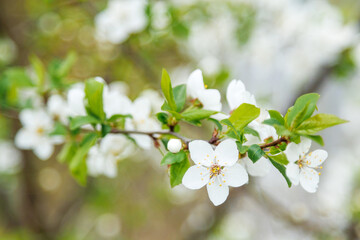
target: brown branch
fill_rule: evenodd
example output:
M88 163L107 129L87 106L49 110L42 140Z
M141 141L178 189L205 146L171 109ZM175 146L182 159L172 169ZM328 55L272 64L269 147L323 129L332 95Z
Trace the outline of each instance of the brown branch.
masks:
M263 149L268 148L273 146L277 146L279 144L283 142L288 142L288 139L286 137L282 137L272 142L260 145L260 148Z

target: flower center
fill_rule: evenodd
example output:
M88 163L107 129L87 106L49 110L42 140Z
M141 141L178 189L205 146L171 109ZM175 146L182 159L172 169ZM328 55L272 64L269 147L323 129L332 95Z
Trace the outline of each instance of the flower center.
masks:
M43 135L45 131L42 127L38 127L40 128L36 128L38 129L36 130L37 134L42 135Z
M215 164L211 166L210 169L210 178L215 177L220 174L221 174L221 171L222 169L220 165Z

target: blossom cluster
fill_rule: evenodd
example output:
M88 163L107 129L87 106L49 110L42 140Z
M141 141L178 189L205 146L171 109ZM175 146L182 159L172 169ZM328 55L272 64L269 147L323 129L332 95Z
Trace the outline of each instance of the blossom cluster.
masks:
M315 110L319 94L308 94L300 97L284 117L276 111L259 107L253 94L248 91L241 80L231 80L226 91L227 108L221 101L221 94L219 90L209 88L204 82L202 71L198 69L190 74L186 84L176 86L172 88L170 78L164 69L161 84L165 100L157 92L149 89L144 91L132 102L127 95L127 86L121 82L106 83L101 77L90 79L83 83L72 84L64 93L51 93L41 104L40 96L34 97L36 104L31 108L26 108L20 112L19 117L23 126L15 136L15 145L21 149L31 149L39 159L46 160L53 154L55 145L65 144L60 154L62 161L69 162L69 166L75 177L85 181L87 174L93 176L104 175L113 179L117 174L117 162L132 156L136 149L150 150L151 147L168 151L160 163L169 165L170 184L175 186L181 183L189 189L198 189L206 185L210 200L217 206L226 200L229 193L229 187L239 187L249 182L249 175L257 177L265 176L272 166L278 169L290 186L300 184L307 192L317 192L320 174L317 170L327 157L327 151L317 150L308 154L312 140L322 144L322 138L313 134L322 129L345 122L333 115L320 114L310 117ZM178 134L181 120L196 126L201 126L201 122L206 120L216 123L211 140L190 140ZM188 156L195 164L190 167Z

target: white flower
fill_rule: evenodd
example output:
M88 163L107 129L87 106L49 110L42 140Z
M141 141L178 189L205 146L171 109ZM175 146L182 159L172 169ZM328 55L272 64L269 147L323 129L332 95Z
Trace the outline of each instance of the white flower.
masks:
M126 118L125 129L128 130L135 130L147 132L156 131L161 130L160 124L153 118L151 116L151 103L149 99L144 96L139 97L131 104L129 113L132 115L132 118ZM142 149L150 149L152 145L153 141L150 136L142 134L130 134L130 135Z
M187 94L193 98L193 99L197 99L202 103L203 107L203 109L217 111L221 111L222 104L221 103L221 96L219 91L215 89L206 89L203 80L203 78L201 70L197 69L198 70L193 71L190 75L187 82Z
M140 97L141 96L145 97L149 99L151 104L152 110L153 113L157 113L161 111L161 106L163 105L164 101L164 100L159 93L159 92L152 89L146 89L140 93Z
M145 14L145 8L148 1L142 0L110 0L108 3L108 7L102 12L101 12L95 17L96 37L101 42L107 41L111 43L116 44L124 42L130 35L130 34L142 31L146 27L147 21L147 17Z
M17 171L20 166L21 162L21 153L15 148L11 142L5 141L0 141L0 172L3 173L12 173Z
M130 99L121 92L120 89L115 86L111 84L109 86L105 84L104 86L103 95L103 102L104 112L106 113L106 117L109 118L114 115L117 114L122 114L124 115L129 113L130 112L130 108L132 103Z
M229 193L229 186L234 187L240 187L248 182L248 175L244 168L239 164L237 162L239 153L236 145L234 141L230 139L221 142L214 151L212 147L208 142L200 140L196 140L189 143L189 149L191 158L196 164L188 169L183 178L182 182L184 186L190 189L199 189L205 185L207 186L208 196L215 206L222 204L226 200Z
M182 147L182 143L180 139L170 139L167 145L168 150L173 153L178 153L180 151Z
M165 2L155 2L152 7L152 26L156 29L160 30L166 28L169 24L171 19L170 18L168 11L168 9Z
M66 124L68 123L69 111L67 101L61 96L56 94L51 96L50 96L47 102L47 110L54 120L57 120L64 124Z
M226 94L227 101L231 110L232 111L239 107L241 104L246 103L251 104L257 106L256 101L254 95L247 91L242 81L240 80L232 80L228 86Z
M97 144L90 149L88 154L87 161L87 165L89 174L93 176L104 175L111 178L115 177L117 174L117 162L130 156L134 151L134 145L126 136L118 134L109 134L104 137L99 145Z
M36 109L34 110L26 109L21 111L19 116L22 124L23 128L18 131L15 138L15 143L18 148L23 149L32 149L34 152L40 159L45 160L49 158L53 152L54 148L53 144L58 144L62 142L62 137L56 136L51 137L49 134L53 129L53 122L50 116L42 109Z
M85 116L86 112L84 102L85 94L84 89L85 87L83 83L80 83L72 85L67 94L67 100L69 111L70 116Z
M290 143L284 152L286 155L289 162L286 169L286 174L294 185L298 185L300 183L303 188L308 192L313 193L317 191L319 180L319 174L315 169L322 168L320 165L325 161L328 155L326 151L322 150L316 150L305 155L309 151L311 144L311 140L307 139L302 139L300 144Z

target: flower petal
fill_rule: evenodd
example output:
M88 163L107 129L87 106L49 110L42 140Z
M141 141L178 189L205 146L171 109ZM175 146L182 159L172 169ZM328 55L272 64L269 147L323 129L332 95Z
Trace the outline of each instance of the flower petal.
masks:
M209 170L207 168L200 166L193 166L189 168L185 174L182 180L182 184L186 187L190 189L199 189L205 185L209 182L210 174Z
M42 144L38 144L34 149L34 152L37 157L42 160L47 160L52 154L54 150L54 148L52 144L48 143L45 141L43 141Z
M248 173L252 176L256 176L261 177L266 175L270 170L270 165L271 167L269 160L263 157L262 157L257 161L254 163L247 157L245 157L244 160L246 167Z
M17 133L15 137L15 144L18 148L23 149L30 149L33 147L34 141L34 136L33 132L28 130L29 129L21 128Z
M320 165L327 159L328 155L328 153L324 150L316 150L306 155L305 160L306 164L310 167L316 167Z
M317 191L319 180L319 175L317 171L311 168L305 167L301 169L300 174L300 183L303 188L308 192L313 193Z
M209 182L207 185L207 189L209 197L212 203L216 206L217 206L223 203L227 198L229 194L229 187L221 181L221 177L217 176L218 177L215 177L213 181Z
M147 150L151 149L153 140L149 136L140 134L130 134L130 135L135 141L140 148Z
M234 165L237 161L239 156L239 154L236 143L232 140L230 139L226 139L228 140L223 141L216 147L215 152L215 157L219 165L220 164L222 166L230 166Z
M299 145L300 145L300 150L299 148L301 156L302 157L304 157L307 152L308 154L309 149L310 151L311 144L311 140L307 138L301 138L301 141Z
M240 80L232 80L228 86L226 94L226 96L229 106L231 110L236 109L241 104L239 96L241 93L245 91L245 87L242 81Z
M199 90L197 94L198 96L199 101L202 103L203 107L203 109L216 111L220 111L222 106L221 103L221 95L219 91L215 89L202 89L204 90Z
M240 164L236 164L230 167L226 167L222 170L223 176L222 178L223 182L229 186L235 187L239 187L247 183L248 183L249 178L247 173L243 166L240 165Z
M214 160L215 154L213 149L209 143L205 141L201 140L194 140L189 143L189 150L191 159L193 160L195 164L199 165L210 166L214 163Z
M286 174L290 180L294 185L299 185L300 169L298 165L293 163L289 163L286 167Z
M301 151L299 144L295 144L294 142L291 142L287 147L285 151L284 152L286 155L289 162L292 163L293 163L300 159L299 158Z
M194 71L190 74L190 75L187 82L187 94L191 96L193 98L198 98L198 96L197 94L199 90L201 90L205 89L203 80L202 71L198 69Z

